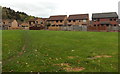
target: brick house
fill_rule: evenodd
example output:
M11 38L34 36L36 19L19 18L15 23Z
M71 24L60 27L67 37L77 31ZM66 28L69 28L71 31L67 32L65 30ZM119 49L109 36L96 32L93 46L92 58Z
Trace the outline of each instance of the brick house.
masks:
M46 31L48 29L47 24L48 26L47 20L50 18L42 18L43 22L44 20L44 24Z
M67 18L67 15L60 15L56 16L50 16L48 20L46 21L52 25L65 25L65 22Z
M69 15L68 19L67 20L67 24L70 25L88 25L89 23L89 14L77 14L75 15Z
M47 19L47 24L48 24L51 26L47 29L52 30L59 30L60 26L66 25L67 23L67 15L59 15L55 16L50 16L48 20Z
M29 30L29 24L25 22L20 25L21 27L21 29L25 30Z
M92 30L101 31L106 31L117 30L118 22L118 16L116 12L111 12L107 13L98 13L92 14L92 26L95 28Z
M9 19L5 20L3 18L2 23L2 29L5 30L15 29L19 29L18 23L17 20L11 19L13 20L7 20Z
M35 26L39 27L40 25L44 26L44 20L41 18L34 18L36 19L32 19L28 21L28 22L30 26L30 27Z
M120 19L118 19L119 29L119 33L120 31Z
M118 23L120 27L120 19L118 19Z
M28 21L30 31L31 30L37 30L44 29L44 25L45 27L44 23L45 23L43 19L41 18L34 18L36 19L32 19Z

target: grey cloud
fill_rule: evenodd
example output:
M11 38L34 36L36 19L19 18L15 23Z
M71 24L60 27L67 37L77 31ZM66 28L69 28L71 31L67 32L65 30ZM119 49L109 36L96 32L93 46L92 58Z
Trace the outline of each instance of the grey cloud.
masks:
M16 10L24 12L30 15L41 17L49 17L50 14L52 10L59 8L58 7L58 5L54 3L50 2L40 2L36 3L18 3L8 5L12 8L12 7Z

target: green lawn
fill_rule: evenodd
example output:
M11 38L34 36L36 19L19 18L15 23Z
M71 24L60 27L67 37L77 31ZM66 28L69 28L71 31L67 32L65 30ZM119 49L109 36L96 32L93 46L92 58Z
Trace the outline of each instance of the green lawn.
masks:
M78 72L78 71L83 72L117 72L118 70L118 33L116 32L90 32L70 31L33 31L27 30L29 31L21 30L13 30L6 31L8 30L2 32L3 43L2 41L3 57L2 55L3 61L3 72L12 72L10 71L17 72L69 72L73 71Z

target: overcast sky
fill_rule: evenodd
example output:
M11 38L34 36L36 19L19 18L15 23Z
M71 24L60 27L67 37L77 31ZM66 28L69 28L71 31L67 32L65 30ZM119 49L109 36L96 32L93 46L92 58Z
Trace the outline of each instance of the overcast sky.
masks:
M0 5L2 6L9 7L15 10L15 11L19 11L27 13L27 14L39 17L49 17L51 15L63 15L76 14L80 14L89 13L91 18L92 13L110 12L118 12L118 3L120 0L0 0Z

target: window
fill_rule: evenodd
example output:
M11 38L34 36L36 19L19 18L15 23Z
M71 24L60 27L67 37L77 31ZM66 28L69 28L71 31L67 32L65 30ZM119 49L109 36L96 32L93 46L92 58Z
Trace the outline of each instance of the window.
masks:
M100 21L98 18L97 21Z
M5 24L5 22L2 23Z
M106 24L106 26L109 26L109 24Z
M101 26L104 26L104 24L101 24Z
M62 20L59 21L62 22Z
M117 26L115 23L114 26Z
M71 20L68 21L71 22Z
M58 22L58 20L55 21Z
M96 22L96 19L93 19L94 22Z
M75 20L72 21L75 22Z
M112 21L112 19L109 20Z
M86 22L86 20L83 20L83 22Z
M23 24L22 27L25 27Z
M38 21L35 22L38 23Z
M113 20L116 21L116 19Z
M42 20L40 23L43 24Z

